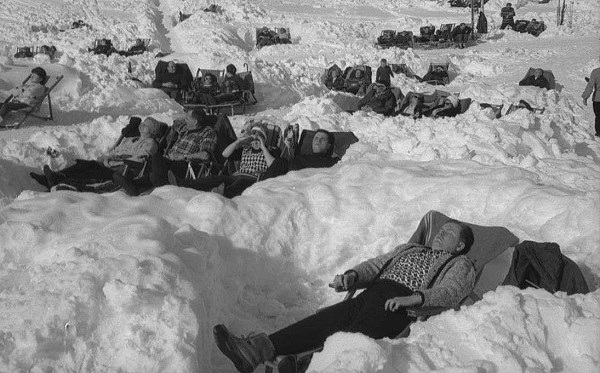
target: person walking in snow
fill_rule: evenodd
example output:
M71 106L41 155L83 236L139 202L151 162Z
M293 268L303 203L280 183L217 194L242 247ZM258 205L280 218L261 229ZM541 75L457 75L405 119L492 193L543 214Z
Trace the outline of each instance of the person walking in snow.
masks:
M515 25L514 20L515 15L515 11L511 3L507 3L506 6L501 9L501 13L502 21L500 28L502 30L506 28L508 26L510 26L511 30L514 30Z
M583 100L583 104L587 106L587 101L591 95L592 97L593 109L595 116L595 136L600 137L600 68L597 68L592 71L587 85L582 95Z
M341 275L337 275L329 286L339 291L366 288L364 292L353 298L345 300L269 335L262 333L243 338L238 337L229 332L225 325L216 325L213 330L215 341L220 351L232 361L239 372L250 373L259 365L280 355L295 354L320 347L330 335L340 331L360 333L375 339L396 337L412 321L405 311L407 307L428 307L433 306L454 307L473 290L475 282L475 271L473 263L464 254L468 252L474 240L470 227L460 222L452 220L443 225L430 247L410 243L398 246L390 252L368 260Z

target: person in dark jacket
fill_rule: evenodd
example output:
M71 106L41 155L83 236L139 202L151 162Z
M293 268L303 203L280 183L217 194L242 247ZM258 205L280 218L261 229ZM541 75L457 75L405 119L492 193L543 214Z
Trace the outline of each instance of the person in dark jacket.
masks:
M242 92L245 88L246 84L237 74L237 69L232 63L226 66L225 76L221 85L221 93L215 96L216 102L219 103L230 101L241 100L243 95Z
M328 337L337 332L361 333L373 339L394 338L413 321L407 316L406 308L435 306L446 307L456 307L472 290L475 283L475 269L473 263L464 255L470 248L474 240L472 230L466 224L451 220L443 225L430 247L410 243L398 246L393 251L368 260L340 275L336 275L329 286L340 291L366 287L365 291L354 298L345 300L269 335L262 333L240 338L234 335L222 324L216 325L212 331L219 350L232 361L239 372L251 373L261 364L280 355L296 354L320 347Z
M329 75L325 81L325 86L331 90L337 91L340 91L344 89L345 82L343 78L341 76L341 70L337 69L332 69L331 73Z
M375 82L364 97L358 102L358 110L371 111L387 116L392 114L396 105L396 98L390 88L384 84L379 82Z
M113 53L118 53L118 52L114 47L111 40L105 39L100 39L97 46L93 48L89 48L88 51L93 53L97 55L99 54L103 54L107 56L107 57L111 55Z
M166 71L161 74L157 74L156 78L152 83L152 87L161 89L168 95L172 98L176 100L180 98L181 91L187 88L187 84L184 72L182 71L178 71L176 63L173 61L169 61L166 68Z
M126 51L119 51L118 53L123 56L132 56L142 54L147 50L143 40L139 38L135 40L135 44Z
M425 115L435 118L442 117L454 117L460 113L459 99L455 95L451 95L446 97L441 105L435 107L430 109Z
M350 76L346 78L345 85L345 91L353 94L360 95L364 95L368 85L367 80L367 76L362 68L357 68L352 77L352 73L349 74Z
M270 165L261 177L261 180L283 175L288 172L308 168L327 168L336 164L340 159L332 156L335 142L334 137L332 133L323 129L318 129L312 140L312 153L304 155L299 154L294 156L291 160L287 161L286 159L279 157Z
M463 48L465 48L465 44L468 40L471 33L472 33L472 29L469 27L464 23L460 23L457 27L453 29L451 33L452 37L453 40L458 43L458 47L462 49Z
M507 3L506 6L501 9L501 13L502 21L500 28L502 30L506 28L507 26L511 26L509 27L514 30L515 22L514 24L515 11L511 3Z
M519 86L535 86L541 88L549 89L549 83L547 79L543 75L543 69L535 69L534 74L526 77L519 82Z
M381 59L380 64L376 72L376 78L375 80L384 84L389 87L390 85L391 87L391 77L395 77L389 65L388 64L386 59Z

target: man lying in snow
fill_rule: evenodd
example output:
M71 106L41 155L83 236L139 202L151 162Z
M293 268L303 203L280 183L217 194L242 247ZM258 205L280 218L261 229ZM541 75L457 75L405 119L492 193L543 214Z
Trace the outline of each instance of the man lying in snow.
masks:
M474 240L472 230L461 222L451 220L444 224L430 247L410 243L398 246L392 251L366 261L341 275L337 275L330 285L340 291L356 288L366 287L365 291L356 297L336 304L268 336L264 333L256 334L242 339L230 333L224 325L216 325L213 330L216 345L234 364L239 372L249 373L254 371L258 365L281 355L295 354L320 347L329 336L340 331L362 333L372 338L379 339L387 337L393 338L412 322L406 311L406 307L433 306L454 307L473 290L475 282L475 271L473 263L464 255L470 248Z
M543 70L538 68L534 70L534 74L526 77L519 82L519 86L535 86L541 88L549 89L549 83L547 79L543 75Z
M368 90L366 94L358 103L358 110L369 111L388 116L392 114L396 106L396 98L390 88L384 84L376 81L372 86L374 88Z

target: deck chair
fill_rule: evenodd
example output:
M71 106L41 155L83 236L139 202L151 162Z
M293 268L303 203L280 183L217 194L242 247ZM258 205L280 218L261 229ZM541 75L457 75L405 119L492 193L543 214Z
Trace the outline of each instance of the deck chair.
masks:
M244 81L245 85L243 90L244 110L245 114L245 105L255 105L258 101L255 96L255 86L252 73L249 69L248 64L244 62L244 66L246 69L246 71L238 73L238 76Z
M16 52L14 55L15 58L30 58L34 56L34 54L33 50L34 50L33 46L24 46L22 47L17 47Z
M401 63L399 64L391 64L391 68L393 73L398 74L403 74L408 77L413 79L415 75L413 71L405 63Z
M44 94L40 100L32 106L9 113L7 117L16 113L23 113L22 117L11 123L7 123L10 119L5 119L5 123L0 126L4 128L18 128L27 121L31 117L46 121L50 120L54 120L53 114L52 103L50 94L54 88L58 85L64 76L60 75L55 77L47 76L45 81L43 83L45 86L45 90ZM48 115L39 114L44 102L48 102ZM29 75L23 82L24 85L30 78Z
M377 39L375 46L381 48L386 48L393 47L395 42L396 36L396 31L392 30L383 30L380 35Z
M414 36L412 31L403 31L396 33L396 38L394 46L397 47L404 49L411 48L414 46Z
M514 25L513 30L518 32L523 33L527 32L527 26L529 25L529 21L525 20L518 20L515 23L515 27Z
M185 63L176 63L176 72L183 74L184 78L182 87L179 88L179 92L181 93L176 96L180 97L179 101L183 102L183 93L187 91L191 85L193 80L193 76L190 70L188 65ZM155 68L155 74L156 78L157 78L167 73L167 66L170 61L159 60Z
M532 21L534 20L530 21L526 28L526 32L534 36L539 36L542 32L546 30L546 27L543 21Z
M440 33L439 38L440 36L440 42L445 41L451 41L451 32L454 27L454 26L453 22L448 24L441 24L439 29Z
M465 98L459 100L460 114L462 114L466 112L469 108L472 102L471 98Z
M361 94L361 89L364 89L365 93L367 89L372 82L372 70L370 66L366 65L356 65L352 67L347 67L344 71L343 76L342 76L347 83L350 82L352 83L350 87L347 86L346 91L357 94ZM359 81L355 80L356 78L356 74L359 69L363 74ZM359 83L361 87L356 87ZM349 90L348 88L353 88ZM354 88L357 88L355 91Z
M473 261L476 273L476 282L480 282L485 265L512 246L516 245L520 240L504 227L492 226L483 226L467 223L473 231L474 242L467 256ZM415 231L408 242L427 246L431 246L434 238L445 223L452 219L439 212L432 210L424 215ZM307 368L313 353L319 351L319 349L295 355L280 356L276 360L265 363L265 372L270 373L277 371L281 373L286 372L302 372ZM423 321L450 308L436 307L427 308L419 307L407 309L407 313L416 321ZM475 301L481 299L481 295L476 293L477 283L474 290L461 304L465 304L468 299ZM408 336L410 332L410 326L396 337L403 338ZM355 295L355 289L346 293L345 300Z
M449 62L445 62L443 63L430 63L427 74L428 73L432 71L436 68L438 67L442 67L446 73L449 73ZM443 81L433 80L425 81L426 83L436 85L445 85L449 84L449 77L448 77L441 80Z
M333 71L337 71L339 72L339 76L343 78L343 72L340 67L336 64L335 64L330 67L325 69L323 73L321 75L320 80L323 85L326 85L326 82L332 77L332 73Z
M290 28L282 27L275 28L276 36L276 43L279 44L291 44L291 35Z
M545 77L549 84L549 89L554 89L556 88L556 84L554 75L552 71L550 70L543 70L543 77ZM525 75L522 79L524 79L532 75L534 75L534 70L535 72L536 68L530 67Z
M351 145L359 141L353 132L332 132L334 139L334 149L332 157L342 158L350 146ZM300 155L308 155L312 154L312 140L317 131L308 130L304 129L300 135L297 147Z
M41 54L49 55L50 59L53 59L57 50L55 46L41 45L43 46L36 46L34 51L34 55Z

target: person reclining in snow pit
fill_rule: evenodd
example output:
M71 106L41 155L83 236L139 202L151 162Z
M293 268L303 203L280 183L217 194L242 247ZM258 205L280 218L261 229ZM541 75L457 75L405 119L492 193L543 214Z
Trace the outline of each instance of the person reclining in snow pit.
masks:
M8 94L13 96L11 100L5 103L0 106L0 125L4 118L9 111L14 111L35 106L44 96L46 87L41 83L46 81L47 75L46 71L40 67L36 67L31 70L30 78L23 84L12 89Z
M232 64L226 65L225 75L221 85L221 93L215 96L216 103L221 103L231 101L241 101L243 98L243 91L246 87L246 83L237 73L237 68Z
M547 79L543 76L543 70L538 68L534 70L534 74L530 75L523 79L519 82L519 86L535 86L541 88L549 89L549 83Z
M431 247L409 243L398 246L390 252L366 261L340 275L336 275L330 286L340 291L366 287L365 291L354 298L345 300L269 335L262 333L243 338L236 337L222 324L216 325L213 330L215 341L220 351L232 361L239 372L248 373L253 372L257 366L280 355L296 354L321 347L328 337L340 331L364 334L373 339L394 338L412 322L406 311L407 307L456 307L472 290L475 283L475 269L473 263L464 254L469 251L474 240L472 231L466 224L452 220L445 223L434 239Z
M112 180L113 174L116 170L122 171L123 160L129 160L140 162L155 154L158 148L157 142L162 130L162 123L151 117L147 117L139 126L140 137L125 137L118 146L105 155L100 157L96 161L77 159L75 164L62 170L54 172L46 164L43 168L44 174L30 173L30 176L49 189L58 184L67 181L76 181L87 182L92 181L99 182Z
M177 177L172 173L169 174L169 182L173 185L181 186L204 191L210 191L217 188L215 191L220 193L227 198L232 198L241 194L246 189L257 181L261 174L265 172L279 154L273 155L266 147L267 132L263 125L257 124L250 129L250 135L241 137L232 143L223 150L222 155L226 159L240 160L239 170L231 175L223 175L209 176L195 180L187 180Z
M333 156L334 147L335 143L335 139L332 133L323 129L318 129L315 134L312 140L311 154L298 154L288 161L283 158L276 158L272 164L267 169L261 177L262 180L283 175L288 172L308 168L327 168L336 164L340 159ZM283 141L289 142L291 138L287 138ZM292 147L292 144L287 144L288 148Z
M390 88L383 83L377 82L372 84L372 88L368 90L367 94L358 102L358 110L371 111L387 116L392 114L396 106L396 98Z
M423 115L435 118L442 117L454 117L460 113L459 98L454 95L450 95L445 97L442 103L429 109L429 110L423 113Z

